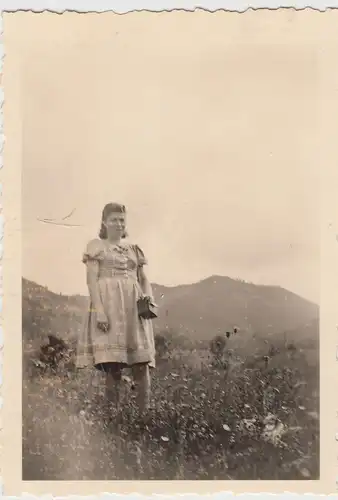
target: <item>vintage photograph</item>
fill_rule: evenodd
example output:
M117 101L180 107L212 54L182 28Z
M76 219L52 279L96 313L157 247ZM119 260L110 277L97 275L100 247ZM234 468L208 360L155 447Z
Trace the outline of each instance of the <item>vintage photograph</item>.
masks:
M22 145L21 229L22 233L22 480L27 481L169 480L319 480L319 377L320 257L318 167L315 155L317 127L318 69L314 48L297 12L287 12L277 25L248 24L246 15L195 13L80 14L18 14L11 47L18 51L17 68L21 83Z

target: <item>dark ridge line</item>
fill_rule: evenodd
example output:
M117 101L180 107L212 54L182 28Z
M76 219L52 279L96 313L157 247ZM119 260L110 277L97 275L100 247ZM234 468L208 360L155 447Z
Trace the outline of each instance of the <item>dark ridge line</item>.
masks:
M164 285L154 282L150 283L154 287L160 287L168 289L173 289L181 287L188 287L200 284L206 281L214 278L229 279L230 281L238 283L242 285L248 285L259 288L279 289L280 290L291 294L296 297L301 299L309 304L316 306L319 309L320 305L294 292L279 285L270 285L242 282L233 278L227 276L217 275L212 275L208 277L195 282L183 284L173 285L172 286ZM50 289L45 285L41 285L38 283L22 276L21 280L25 280L27 282L43 289L54 295L59 297L61 294ZM65 298L75 298L80 297L84 299L88 299L88 295L84 295L79 293L69 294L64 294L62 291L61 296Z

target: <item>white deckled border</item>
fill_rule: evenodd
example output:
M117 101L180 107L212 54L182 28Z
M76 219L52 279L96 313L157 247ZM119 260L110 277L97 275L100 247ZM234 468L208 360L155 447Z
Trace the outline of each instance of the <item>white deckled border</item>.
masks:
M2 86L3 63L4 51L2 43L2 37L3 29L1 12L0 14L0 170L3 166L3 161L2 156L4 143L3 126L3 108L4 96ZM3 279L2 264L0 264L0 437L2 433L2 394L2 372L3 340L2 317L2 307L3 303L2 299L3 291L2 281ZM3 252L4 224L4 219L2 205L2 181L0 184L0 259L2 262ZM0 475L0 491L2 496L3 492L2 477ZM2 458L2 444L0 440L0 455ZM2 465L0 460L0 469L2 472Z
M250 9L267 9L292 8L298 10L302 10L308 8L321 11L334 8L338 8L338 0L205 0L198 2L191 0L141 0L101 0L81 0L81 6L79 0L0 0L0 7L1 11L11 12L19 10L30 10L36 12L48 11L57 13L61 13L65 11L84 12L97 12L112 11L116 13L122 14L134 11L151 11L155 12L179 10L193 11L199 9L211 12L219 10L224 10L238 12L243 12Z
M161 0L142 0L142 7L139 0L81 0L81 6L79 0L0 0L0 79L0 170L3 166L3 160L2 156L5 139L3 132L3 111L4 95L2 87L2 76L4 53L2 42L3 25L1 12L11 12L22 10L29 10L35 12L49 11L61 14L66 11L81 12L101 12L112 11L118 14L122 14L134 11L150 11L155 12L179 10L191 11L200 10L211 12L222 10L237 12L244 12L248 10L266 9L273 10L284 8L299 10L309 9L323 12L327 10L338 8L338 0L282 0L278 2L278 0L206 0L200 3L196 3L191 0ZM262 493L248 493L237 495L226 491L215 494L201 495L195 493L167 496L155 494L148 496L136 493L127 495L103 493L98 497L70 495L66 497L52 497L52 495L45 496L46 500L54 498L64 498L68 500L92 499L109 500L138 500L144 498L150 498L168 500L183 497L187 500L211 499L216 500L230 500L235 497L240 497L244 500L251 500L253 496L268 500L271 496L276 500L296 500L300 497L312 500L324 497L338 496L333 494L329 495L317 495L309 493L302 495L294 493L287 493L287 482L284 494ZM2 264L0 264L0 384L2 387L2 357L3 351L2 308ZM0 260L3 256L4 218L2 208L2 183L0 183ZM40 498L23 492L20 498L30 500L34 500ZM2 418L0 413L0 436L2 429ZM0 475L1 497L3 492L2 480ZM0 412L2 408L2 397L0 391ZM338 346L336 358L338 362ZM335 438L338 442L338 432ZM0 454L3 449L0 444ZM338 477L336 484L338 489Z

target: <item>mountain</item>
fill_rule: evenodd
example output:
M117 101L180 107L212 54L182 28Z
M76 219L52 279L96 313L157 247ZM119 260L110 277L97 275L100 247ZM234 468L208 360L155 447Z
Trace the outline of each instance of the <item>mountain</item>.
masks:
M154 322L155 332L169 330L184 333L197 340L208 340L217 334L232 330L234 326L239 327L239 332L247 332L251 336L266 337L287 331L304 340L318 334L318 329L305 325L312 325L319 319L319 307L289 291L279 287L257 285L221 276L212 276L197 283L170 287L153 284L154 294L159 307L159 316ZM24 348L29 349L37 347L51 333L71 342L75 340L79 331L84 325L89 299L80 295L68 296L57 294L23 277L22 284L22 309Z
M309 323L319 317L319 307L291 292L280 287L257 285L221 276L213 276L194 284L171 287L166 287L159 285L153 285L154 293L159 305L159 317L156 323L160 329L164 329L167 325L174 330L180 329L189 333L200 339L205 339L232 329L236 325L240 330L264 336L275 334L280 332L292 330Z
M88 298L80 296L64 296L53 292L42 286L23 278L22 281L22 326L24 350L27 351L36 349L47 340L48 334L53 334L69 342L75 341L78 333L84 325L85 313L88 302Z

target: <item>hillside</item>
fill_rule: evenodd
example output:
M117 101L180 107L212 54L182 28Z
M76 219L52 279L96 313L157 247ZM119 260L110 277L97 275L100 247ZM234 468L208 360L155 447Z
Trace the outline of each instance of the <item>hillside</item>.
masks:
M83 326L85 315L86 305L89 299L80 296L72 297L65 296L51 292L50 290L24 278L22 281L22 323L24 350L33 350L37 348L47 339L47 335L52 334L56 335L67 341L71 341L75 340L79 331Z
M304 341L308 338L313 338L314 331L318 334L317 328L307 328L306 325L311 325L319 318L319 307L311 303L289 291L278 287L256 285L218 276L213 276L197 283L172 287L167 287L155 284L153 286L156 299L159 305L159 316L154 325L156 331L163 331L167 329L184 333L198 340L208 340L215 335L232 329L235 324L245 335L246 332L257 337L266 337L287 331L295 331L295 335L304 337ZM22 299L23 331L25 342L25 349L39 345L49 332L55 334L70 342L75 339L79 330L83 327L88 298L81 296L65 296L55 293L24 278L22 282Z
M23 279L23 451L22 474L24 480L264 480L317 480L319 476L319 332L318 307L280 288L262 287L217 277L208 279L196 284L172 288L153 286L162 311L154 327L159 331L168 326L176 331L182 323L192 338L203 339L192 346L180 340L169 345L170 357L157 348L157 366L152 376L151 408L141 419L135 400L136 392L127 377L123 384L121 411L105 401L105 379L102 373L91 369L76 371L72 365L63 363L51 365L31 354L52 333L71 343L83 327L88 298L80 296L66 297ZM242 331L229 337L221 365L210 357L208 339L220 330L230 328L234 323L242 327ZM248 324L252 325L252 334L244 331ZM46 353L48 348L38 350Z
M154 285L155 296L160 306L160 312L157 324L161 330L167 326L175 330L182 329L200 339L208 339L220 332L224 332L236 326L241 330L265 336L283 331L293 330L319 317L319 307L289 291L279 287L264 286L247 283L220 276L213 276L194 284L172 287Z

